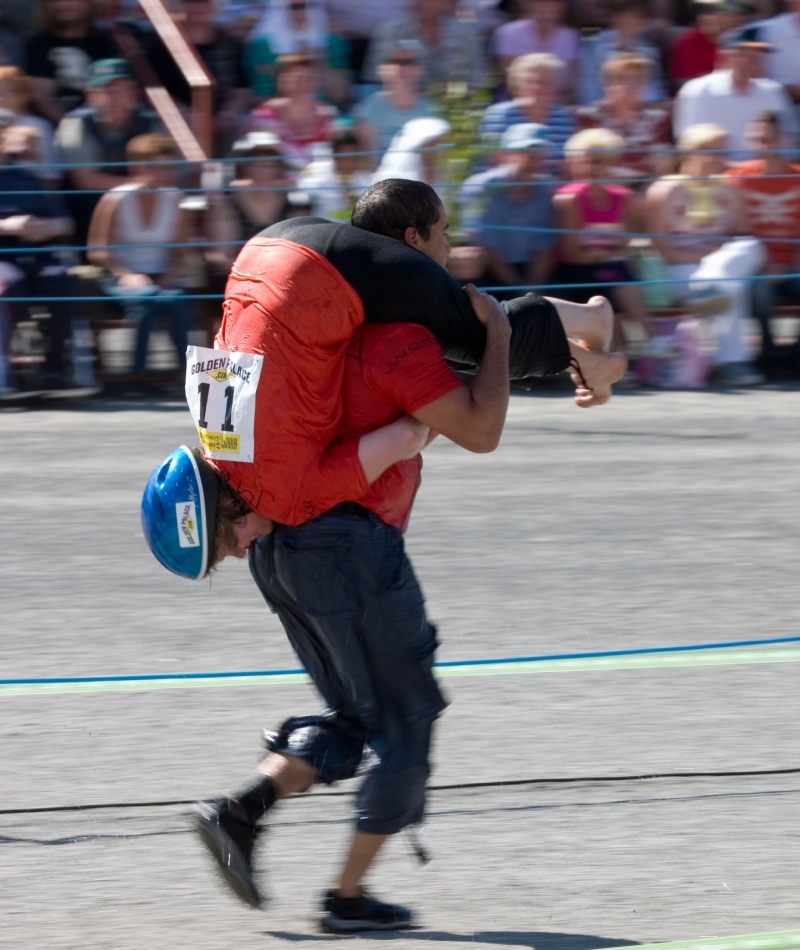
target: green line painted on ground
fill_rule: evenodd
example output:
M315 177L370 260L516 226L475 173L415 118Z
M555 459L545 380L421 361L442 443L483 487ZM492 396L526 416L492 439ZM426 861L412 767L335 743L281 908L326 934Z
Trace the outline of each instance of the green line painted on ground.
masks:
M724 937L713 937L674 942L635 946L635 950L800 950L800 930ZM633 950L632 946L608 948L608 950Z
M660 653L551 660L502 664L467 664L436 669L436 675L441 678L483 676L581 672L604 672L645 669L800 662L800 648L750 648L744 649L696 651L681 653ZM178 677L156 681L120 680L109 682L46 684L32 684L0 686L0 697L127 691L149 691L165 689L214 687L291 685L309 683L309 677L303 673L287 673L267 677L242 675L189 680Z

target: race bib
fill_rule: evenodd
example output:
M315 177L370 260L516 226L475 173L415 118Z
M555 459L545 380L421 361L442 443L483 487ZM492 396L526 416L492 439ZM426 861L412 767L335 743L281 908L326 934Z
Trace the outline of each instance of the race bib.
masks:
M187 402L206 454L213 459L246 462L254 462L254 430L257 388L263 363L263 355L238 352L234 353L190 345L187 349L186 391Z

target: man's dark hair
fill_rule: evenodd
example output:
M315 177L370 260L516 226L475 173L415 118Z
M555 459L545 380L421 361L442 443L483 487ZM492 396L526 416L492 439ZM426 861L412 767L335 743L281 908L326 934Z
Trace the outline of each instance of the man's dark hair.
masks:
M220 561L219 553L222 547L229 549L235 546L234 524L247 516L253 509L238 492L231 488L226 479L220 473L215 472L218 483L218 490L215 509L215 528L213 541L209 556L209 570L216 568Z
M431 227L439 220L443 208L441 200L432 187L424 182L402 179L386 179L371 186L359 199L354 208L351 219L352 226L403 241L407 227L415 227L424 240L429 239Z

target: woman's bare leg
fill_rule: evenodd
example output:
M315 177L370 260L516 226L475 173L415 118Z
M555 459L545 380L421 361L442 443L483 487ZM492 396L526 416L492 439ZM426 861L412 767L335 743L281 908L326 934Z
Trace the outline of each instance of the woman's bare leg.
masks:
M603 296L594 296L584 305L556 298L545 297L557 310L567 337L574 340L581 340L589 349L603 352L609 352L614 330L614 315L610 302Z

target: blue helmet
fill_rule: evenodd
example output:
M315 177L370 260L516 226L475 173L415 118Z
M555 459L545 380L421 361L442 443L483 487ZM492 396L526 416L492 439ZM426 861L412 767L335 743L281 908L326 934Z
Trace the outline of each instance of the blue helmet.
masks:
M159 562L175 574L195 580L204 578L213 557L213 545L215 529L215 513L218 489L218 475L203 457L199 450L181 446L165 458L156 468L145 487L141 507L142 530L149 547Z

